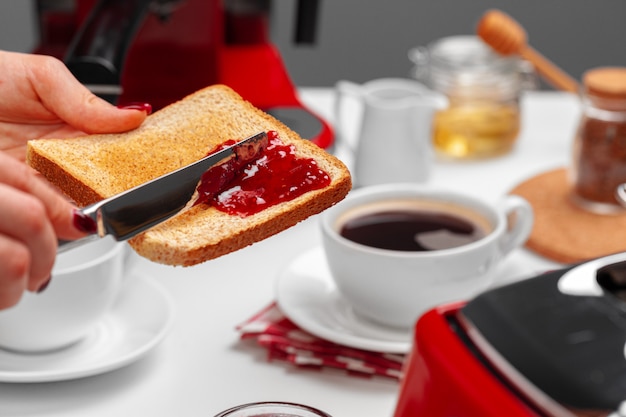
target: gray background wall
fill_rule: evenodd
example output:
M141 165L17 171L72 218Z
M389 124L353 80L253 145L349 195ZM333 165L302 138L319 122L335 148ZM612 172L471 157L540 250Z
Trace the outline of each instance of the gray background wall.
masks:
M498 8L510 14L527 29L530 44L577 79L586 69L607 65L626 66L626 0L432 0L322 0L316 45L312 46L297 46L292 43L295 2L288 0L273 0L272 37L280 49L288 69L295 83L302 86L330 86L340 79L349 79L360 82L377 77L392 76L407 76L411 66L406 56L407 50L414 46L423 45L445 36L474 33L476 23L486 9ZM0 50L29 51L36 44L37 35L32 0L0 0Z

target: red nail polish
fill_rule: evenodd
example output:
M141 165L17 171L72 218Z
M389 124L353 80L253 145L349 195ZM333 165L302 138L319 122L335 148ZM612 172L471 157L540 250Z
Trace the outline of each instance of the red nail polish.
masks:
M36 292L39 293L43 292L49 285L51 280L51 277L49 277L37 290Z
M82 212L74 208L73 215L73 224L75 228L83 232L92 234L97 232L97 224L93 219Z
M129 103L122 105L118 105L117 107L121 109L125 109L136 110L144 111L148 115L152 113L152 105L148 103L134 102L130 103Z

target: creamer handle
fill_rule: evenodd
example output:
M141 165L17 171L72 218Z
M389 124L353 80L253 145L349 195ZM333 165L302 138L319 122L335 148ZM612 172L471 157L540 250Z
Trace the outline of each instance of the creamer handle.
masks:
M344 119L345 113L346 98L350 97L353 98L355 103L359 103L362 111L362 105L361 101L363 98L361 85L345 80L340 80L335 85L335 101L334 110L335 130L337 141L337 146L344 148L349 151L353 158L356 148L356 139L351 141L348 134ZM360 126L360 123L355 123L356 126Z

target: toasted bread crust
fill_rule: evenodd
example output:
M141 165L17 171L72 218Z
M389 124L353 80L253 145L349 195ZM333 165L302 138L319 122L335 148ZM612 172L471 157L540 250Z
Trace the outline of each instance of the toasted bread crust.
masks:
M49 179L54 179L53 183L68 196L75 196L74 202L79 206L84 206L106 198L90 188L83 182L79 179L72 176L66 175L64 170L58 165L46 157L36 152L29 155L28 164L36 169L45 177Z
M237 250L273 235L333 205L345 197L352 185L349 172L343 163L308 140L304 140L280 122L245 101L231 89L222 85L214 85L199 91L153 114L136 130L121 134L97 135L66 139L45 139L29 141L26 161L82 207L128 189L200 159L213 147L229 139L241 139L262 130L276 130L283 142L295 145L298 156L313 158L330 176L331 184L325 188L307 193L293 200L270 207L256 214L245 217L233 216L204 205L197 206L133 238L129 242L138 254L156 262L171 265L191 266Z

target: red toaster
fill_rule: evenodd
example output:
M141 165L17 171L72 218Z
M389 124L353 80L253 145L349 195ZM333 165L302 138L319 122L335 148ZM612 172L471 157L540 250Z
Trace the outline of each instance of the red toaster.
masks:
M95 93L114 103L149 102L156 110L210 84L227 84L253 104L275 116L301 135L327 149L333 143L333 133L329 124L304 105L276 47L270 40L269 32L271 0L78 0L71 2L64 0L37 0L40 40L34 52L56 56L64 61L75 76ZM296 0L294 43L306 45L314 43L319 0Z
M467 302L439 306L425 313L417 322L414 329L414 346L408 357L394 417L451 417L622 416L626 415L626 286L626 254L618 254L549 273L488 291Z

